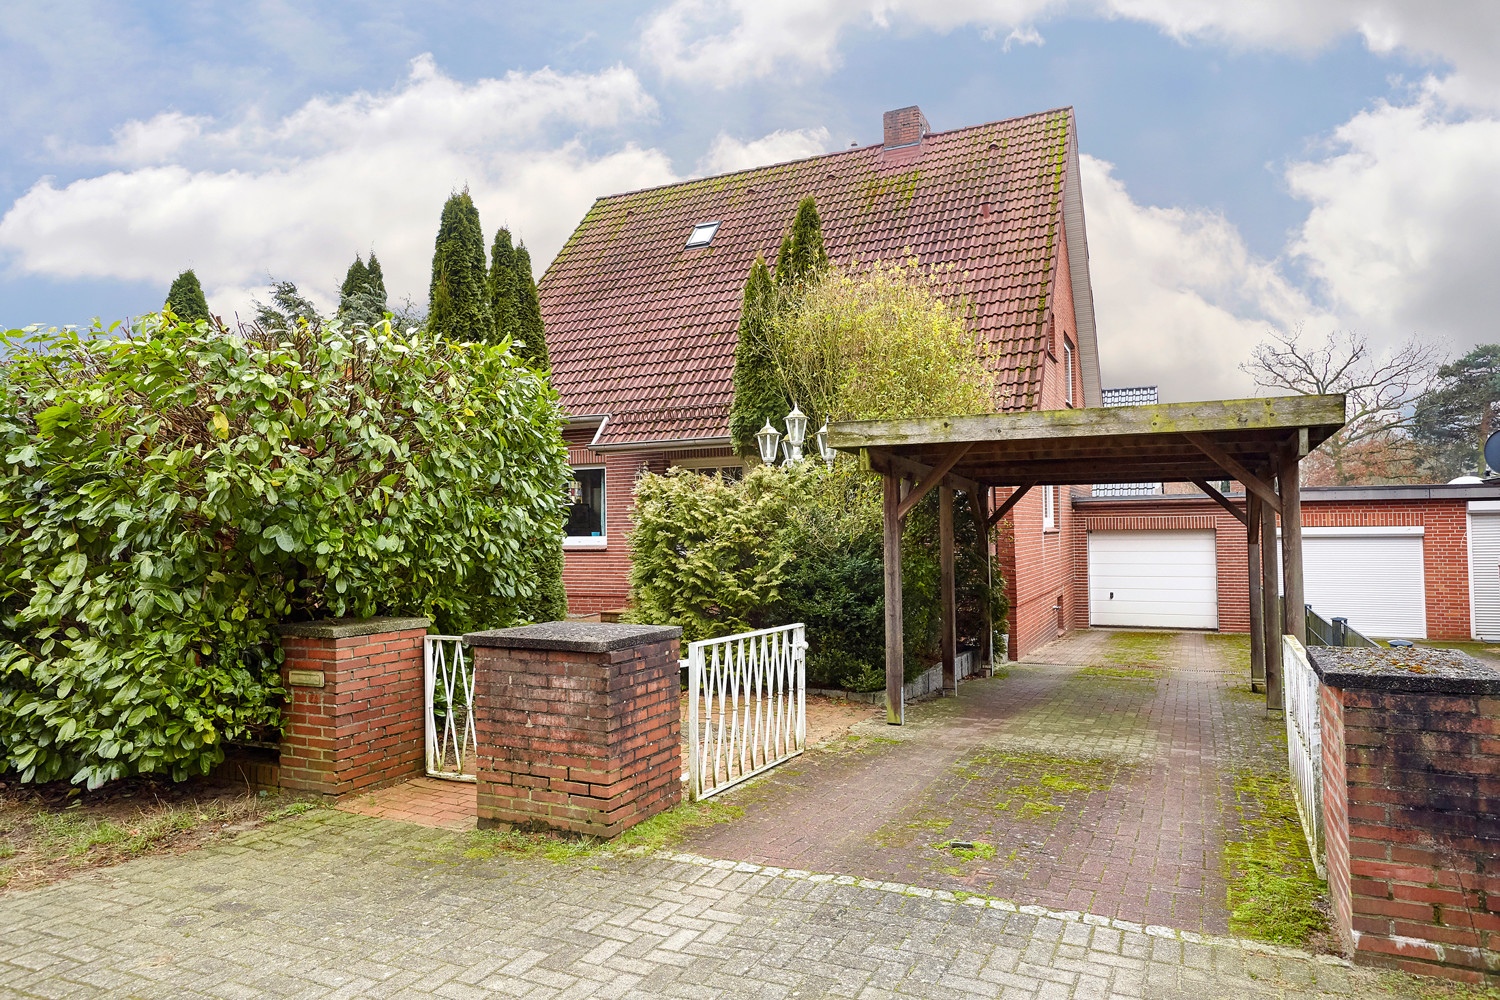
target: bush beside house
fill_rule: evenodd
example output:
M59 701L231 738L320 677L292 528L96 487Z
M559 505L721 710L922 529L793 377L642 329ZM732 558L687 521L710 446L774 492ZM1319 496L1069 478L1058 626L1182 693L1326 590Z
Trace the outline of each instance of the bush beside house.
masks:
M11 356L0 370L0 735L4 764L29 782L66 778L96 786L115 777L150 771L180 779L207 770L222 757L222 745L278 726L279 656L270 631L277 621L380 614L424 614L450 632L514 623L538 596L534 566L537 541L560 539L566 462L556 398L546 378L503 347L450 341L427 333L300 324L286 331L212 329L148 316L130 331L13 331L0 342Z

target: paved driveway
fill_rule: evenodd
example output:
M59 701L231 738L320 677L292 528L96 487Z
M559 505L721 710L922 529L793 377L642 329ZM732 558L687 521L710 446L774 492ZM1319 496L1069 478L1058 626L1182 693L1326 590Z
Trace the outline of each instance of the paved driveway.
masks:
M1248 694L1244 640L1223 635L1091 632L1073 633L1009 669L1009 676L961 684L959 697L908 707L906 727L862 722L840 752L810 752L726 799L746 806L744 820L696 835L689 848L704 855L982 893L1038 905L1208 933L1229 931L1221 853L1255 803L1236 798L1237 777L1286 769L1281 720L1266 715L1263 698ZM962 855L939 846L956 839L983 845Z
M936 898L929 890L843 883L830 878L685 858L655 857L560 865L538 860L466 857L467 835L328 810L187 855L150 858L35 892L0 897L0 994L7 997L254 998L494 997L858 998L1174 998L1367 997L1377 992L1373 977L1335 962L1087 920Z

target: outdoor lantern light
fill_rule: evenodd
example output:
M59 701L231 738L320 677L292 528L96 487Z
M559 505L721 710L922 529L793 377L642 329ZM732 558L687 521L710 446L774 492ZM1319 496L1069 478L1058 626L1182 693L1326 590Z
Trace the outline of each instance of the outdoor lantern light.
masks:
M794 403L793 409L786 418L786 439L791 448L787 460L789 464L802 461L802 446L805 442L808 419Z
M830 467L834 464L837 452L828 443L829 428L826 420L815 436L815 442L819 454Z
M778 450L778 443L781 436L771 424L768 419L763 427L755 436L763 462L768 465L774 464Z

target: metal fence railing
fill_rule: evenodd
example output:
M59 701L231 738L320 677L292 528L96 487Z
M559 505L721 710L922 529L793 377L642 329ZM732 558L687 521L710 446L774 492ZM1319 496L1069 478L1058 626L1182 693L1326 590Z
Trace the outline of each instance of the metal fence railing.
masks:
M1359 647L1378 648L1380 644L1365 636L1349 625L1347 618L1341 617L1326 619L1313 610L1312 605L1304 605L1306 621L1306 636L1308 645L1335 647ZM1285 621L1285 597L1282 601L1283 621Z
M803 623L690 643L688 653L688 709L689 795L692 800L701 800L801 753L805 747L806 640Z
M1321 681L1309 662L1305 650L1294 636L1283 636L1283 674L1285 718L1290 774L1299 815L1315 867L1320 877L1326 877L1324 856L1325 846L1322 800Z
M475 747L477 740L472 710L475 677L461 636L429 635L424 638L424 697L426 770L431 777L463 781L475 781Z

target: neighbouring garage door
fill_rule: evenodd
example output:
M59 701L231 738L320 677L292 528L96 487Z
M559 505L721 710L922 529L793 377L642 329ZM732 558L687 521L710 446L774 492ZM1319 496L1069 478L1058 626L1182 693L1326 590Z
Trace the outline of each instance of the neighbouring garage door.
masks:
M1353 628L1370 637L1426 638L1426 601L1422 527L1362 528L1304 528L1303 548L1305 601L1323 618L1346 617Z
M1470 501L1468 517L1468 548L1473 637L1500 642L1500 501Z
M1218 625L1216 544L1213 531L1097 531L1088 533L1090 625L1217 629Z

